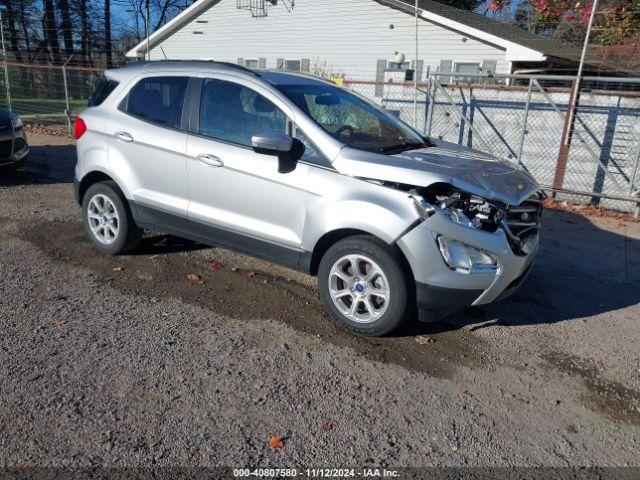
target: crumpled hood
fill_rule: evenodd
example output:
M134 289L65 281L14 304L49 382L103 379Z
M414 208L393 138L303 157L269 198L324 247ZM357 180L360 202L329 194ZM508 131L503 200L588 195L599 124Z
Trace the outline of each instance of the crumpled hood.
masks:
M516 206L540 189L537 183L526 170L515 164L501 160L483 152L458 146L449 142L437 141L435 147L408 151L395 155L383 155L345 147L333 163L334 168L345 175L424 187L440 182L449 184L478 196Z

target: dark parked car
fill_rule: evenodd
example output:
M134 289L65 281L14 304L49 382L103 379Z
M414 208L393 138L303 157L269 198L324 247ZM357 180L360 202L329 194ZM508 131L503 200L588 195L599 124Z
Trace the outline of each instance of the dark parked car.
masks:
M17 114L0 109L0 169L17 168L25 162L28 156L29 150L26 134L22 121Z

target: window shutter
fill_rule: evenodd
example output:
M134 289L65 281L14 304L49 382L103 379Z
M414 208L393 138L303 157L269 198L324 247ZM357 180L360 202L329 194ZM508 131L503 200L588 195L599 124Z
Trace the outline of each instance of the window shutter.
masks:
M284 65L285 61L284 58L278 58L277 60L277 64L276 68L279 70L283 70L284 69Z
M308 59L303 58L301 61L301 71L304 72L309 72L310 70L310 59L306 58Z
M451 60L441 60L440 62L439 73L451 73L452 71L453 65L453 61ZM446 77L441 76L437 77L439 82L444 83L450 83L451 79L451 77Z
M244 66L244 59L242 58L238 58L237 60L237 64L241 66Z
M266 69L266 58L262 57L258 59L258 68L261 69Z
M424 61L422 60L412 61L412 67L414 71L414 77L418 83L422 81L422 77Z
M482 72L486 74L495 74L496 72L497 64L497 60L491 60L485 59L487 60L483 60L482 67Z
M375 91L375 97L382 97L384 92L384 74L387 64L387 60L383 59L379 59L377 62L376 78Z

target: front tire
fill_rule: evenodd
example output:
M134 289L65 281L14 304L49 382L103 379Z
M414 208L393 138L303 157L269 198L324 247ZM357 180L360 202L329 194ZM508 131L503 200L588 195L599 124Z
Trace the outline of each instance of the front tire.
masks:
M400 252L395 248L372 236L366 235L356 235L339 241L329 248L321 260L318 271L318 281L320 295L327 309L338 323L350 330L368 336L381 336L389 333L400 326L414 310L413 291L412 282Z
M134 222L130 211L124 197L115 183L110 181L96 183L89 187L83 198L82 206L84 227L94 247L101 252L110 255L115 255L128 252L136 248L142 238L142 231Z

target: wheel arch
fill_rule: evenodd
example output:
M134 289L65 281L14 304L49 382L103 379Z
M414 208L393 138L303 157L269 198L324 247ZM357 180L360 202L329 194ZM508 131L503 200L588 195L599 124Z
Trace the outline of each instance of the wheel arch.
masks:
M82 203L84 196L89 188L96 183L110 181L114 183L118 188L125 199L126 199L126 195L119 182L114 178L108 174L103 171L99 170L92 170L82 177L78 185L78 193L77 197L80 204Z
M409 276L411 281L414 281L414 276L409 262L404 253L397 244L388 242L371 232L354 228L339 228L326 233L317 241L309 257L308 264L308 271L310 275L317 276L319 265L322 258L332 245L343 239L353 236L362 235L370 236L385 243L390 247L396 250L403 263L403 267Z

